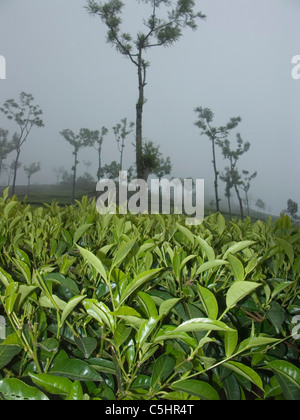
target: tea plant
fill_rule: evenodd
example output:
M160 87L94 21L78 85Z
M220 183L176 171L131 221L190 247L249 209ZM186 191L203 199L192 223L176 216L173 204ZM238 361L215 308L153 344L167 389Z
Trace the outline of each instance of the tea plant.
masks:
M299 280L300 274L300 232L287 215L275 222L227 221L219 213L206 218L201 226L187 228L181 217L98 215L94 201L85 199L70 207L61 207L55 203L36 208L20 203L6 191L0 201L0 315L6 320L6 337L0 339L0 399L62 400L199 400L300 399L299 337L296 333L295 316L300 314Z

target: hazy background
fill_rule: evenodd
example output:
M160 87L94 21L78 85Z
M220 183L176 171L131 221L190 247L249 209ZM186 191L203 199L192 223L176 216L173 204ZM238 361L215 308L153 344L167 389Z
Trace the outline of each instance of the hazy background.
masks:
M193 110L198 106L209 107L216 113L215 125L224 125L232 117L241 116L243 121L238 129L245 141L251 142L251 151L240 160L240 169L259 172L250 193L253 207L257 198L261 198L274 214L284 209L289 198L300 203L299 175L300 129L300 80L296 81L291 76L293 56L300 54L300 0L197 0L198 9L207 15L207 21L199 21L198 31L186 30L182 39L171 48L152 49L147 58L151 62L146 90L147 103L144 114L144 137L159 144L163 153L170 156L174 165L172 176L205 178L207 191L213 191L213 174L210 143L193 124L197 118ZM0 0L0 55L5 56L7 64L7 80L0 80L0 105L8 98L17 98L21 91L31 93L44 112L45 128L33 130L29 140L25 145L20 158L24 166L40 160L43 170L33 177L32 183L56 183L53 168L63 166L70 172L73 163L72 148L58 132L67 127L76 132L82 127L99 130L103 125L111 130L103 148L103 164L120 159L111 127L125 117L135 122L135 106L137 98L137 80L135 67L106 43L106 29L99 18L90 17L84 8L86 0ZM148 7L133 0L123 0L128 8L125 25L126 30L134 34L141 25L141 16L149 16ZM79 175L85 173L84 160L92 160L91 174L96 175L97 158L93 149L88 149L80 155ZM134 163L133 136L125 150L125 161L128 166ZM13 132L17 128L0 112L0 126ZM18 184L26 183L25 173L21 169L18 176ZM225 165L219 153L219 168ZM220 181L220 190L223 194L225 185ZM8 162L15 158L11 153Z

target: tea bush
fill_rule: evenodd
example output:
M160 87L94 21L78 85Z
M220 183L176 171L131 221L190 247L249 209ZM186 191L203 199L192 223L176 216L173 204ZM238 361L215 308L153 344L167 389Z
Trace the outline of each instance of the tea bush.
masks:
M228 221L220 214L209 216L200 226L187 228L181 217L167 216L99 216L94 201L84 198L74 206L62 207L55 203L36 208L19 202L6 191L0 201L0 314L6 321L6 335L0 335L0 399L61 400L239 400L300 399L299 334L300 297L298 293L300 272L300 231L286 215L275 222Z

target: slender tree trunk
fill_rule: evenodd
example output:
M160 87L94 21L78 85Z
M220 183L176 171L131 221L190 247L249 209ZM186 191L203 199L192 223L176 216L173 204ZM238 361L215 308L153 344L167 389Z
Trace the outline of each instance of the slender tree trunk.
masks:
M240 212L242 221L244 218L244 213L242 200L241 198L240 193L236 184L235 185L235 189L238 199L240 207Z
M28 180L27 191L27 195L28 195L30 187L30 184L31 178L32 177L28 176Z
M215 141L213 138L212 141L212 146L213 158L213 162L215 177L214 185L215 191L216 207L216 211L219 212L220 210L219 203L218 186L218 173L216 161Z
M228 201L229 215L231 219L232 216L231 201L231 197L229 194L228 196L227 199L228 197Z
M101 157L102 153L102 147L99 147L98 152L98 168L97 175L98 181L100 181L102 174L102 161Z
M77 162L78 152L76 151L75 150L74 155L75 157L73 171L73 176L72 193L72 201L73 203L75 199L76 181L77 170L77 166L78 160Z
M143 160L143 133L142 129L143 119L144 97L144 91L145 83L143 79L142 51L141 50L139 54L138 67L138 76L139 92L139 96L136 107L136 157L137 177L140 179L145 179Z
M15 190L17 175L19 159L21 151L18 147L17 152L17 156L15 162L14 171L13 180L12 191L12 195L16 194L15 193Z

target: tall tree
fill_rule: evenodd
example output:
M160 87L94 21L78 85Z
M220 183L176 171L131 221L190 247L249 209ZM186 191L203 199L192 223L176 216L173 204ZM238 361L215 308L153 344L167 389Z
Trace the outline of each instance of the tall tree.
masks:
M145 32L139 31L134 37L130 33L122 31L122 15L124 11L124 3L119 0L109 0L104 3L98 2L94 0L87 0L87 4L86 8L89 13L95 16L99 16L107 28L107 41L113 46L134 65L137 71L138 83L138 99L136 105L136 156L137 176L141 179L146 179L145 169L143 166L143 114L145 102L145 88L147 84L147 71L150 65L149 61L145 61L145 55L151 48L163 46L167 47L171 46L182 37L184 28L189 27L195 31L197 28L197 20L206 18L201 12L195 12L195 0L138 0L139 3L144 3L150 7L149 16L143 20Z
M19 99L19 103L12 99L7 100L4 104L0 109L7 117L10 120L14 120L19 127L19 131L14 137L13 147L17 154L16 156L15 163L13 180L12 193L13 195L15 193L15 189L18 167L19 169L19 165L18 165L22 147L27 140L31 131L34 126L39 127L45 127L41 116L43 113L39 106L34 104L34 97L30 94L22 92Z
M39 162L37 163L32 163L28 166L24 166L24 172L26 173L28 181L27 192L28 193L31 181L31 179L33 175L41 170L41 163Z
M295 219L299 218L297 216L298 210L299 208L297 203L291 199L289 199L287 203L287 208L286 212L294 219Z
M237 166L238 161L243 154L249 151L250 147L250 143L248 142L245 143L240 134L238 132L237 137L237 148L232 150L230 141L227 139L218 142L219 146L221 147L224 158L229 160L230 166L228 170L231 177L231 182L236 192L237 197L239 202L241 218L244 219L244 212L242 199L239 188L242 186L243 182Z
M14 141L15 143L14 137L12 142L11 143L8 139L9 132L0 128L0 177L3 167L3 161L6 160L7 156L14 150Z
M250 212L249 193L249 189L250 191L252 181L257 177L258 173L256 172L250 175L250 172L243 169L242 174L243 172L242 188L245 193L245 198L246 202L247 210L248 217L250 217Z
M97 151L98 157L98 162L97 179L100 180L104 174L102 166L102 151L104 139L107 134L108 134L108 130L107 128L103 126L100 133L100 131L95 131L94 134L94 142L91 146Z
M202 130L201 135L206 135L210 140L212 145L212 149L214 174L215 177L214 182L215 198L216 202L216 209L218 213L220 210L220 202L218 189L219 173L217 165L217 161L216 146L220 146L222 141L228 136L230 131L237 127L237 126L241 121L241 117L231 118L230 120L225 126L215 127L212 126L213 121L215 116L211 109L201 107L197 107L194 112L198 114L198 119L195 123L196 126Z
M79 151L83 148L87 147L91 147L95 142L99 135L99 131L92 131L86 128L82 128L77 136L71 129L65 129L60 133L65 139L74 149L73 153L74 157L74 164L72 168L73 173L72 190L72 201L76 200L75 199L76 182L77 174L77 167L79 163L78 158Z
M118 149L120 153L120 164L121 172L123 169L123 159L124 155L125 143L127 136L131 134L135 125L133 122L130 123L128 128L128 123L127 118L123 118L120 123L116 124L113 128L113 130L117 144Z

